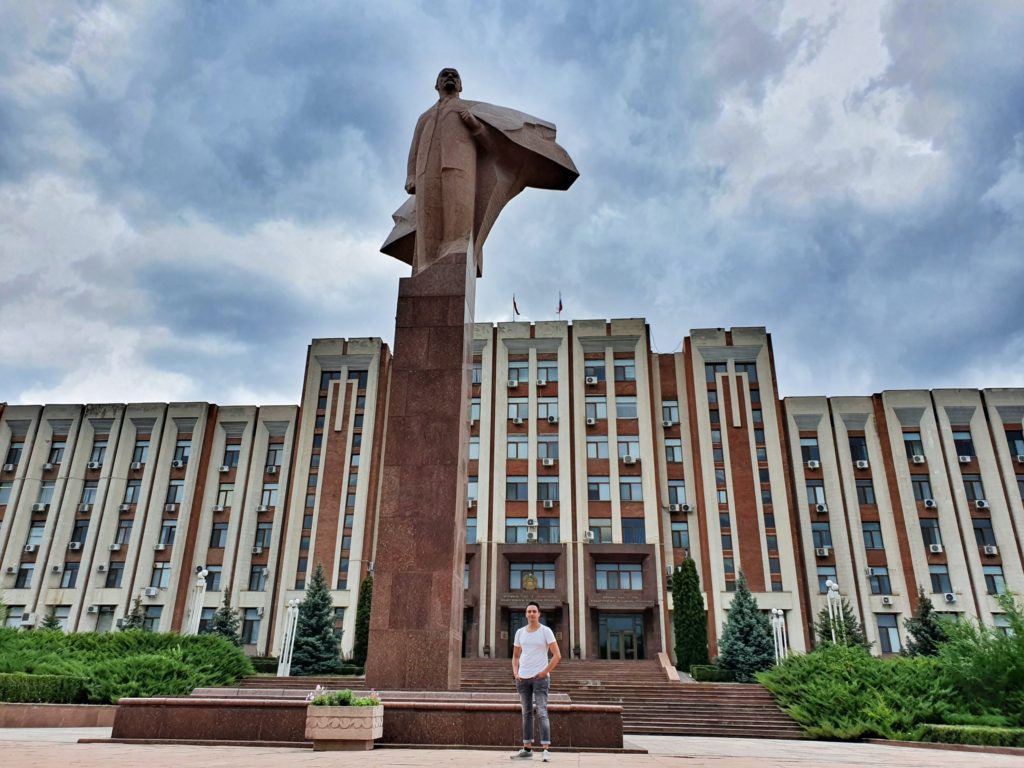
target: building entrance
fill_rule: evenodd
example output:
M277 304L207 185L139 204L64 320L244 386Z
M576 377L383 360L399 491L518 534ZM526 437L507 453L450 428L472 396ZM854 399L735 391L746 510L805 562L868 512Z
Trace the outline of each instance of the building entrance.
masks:
M644 647L643 616L634 614L618 615L606 615L600 617L599 630L600 658L611 660L636 660L645 658Z

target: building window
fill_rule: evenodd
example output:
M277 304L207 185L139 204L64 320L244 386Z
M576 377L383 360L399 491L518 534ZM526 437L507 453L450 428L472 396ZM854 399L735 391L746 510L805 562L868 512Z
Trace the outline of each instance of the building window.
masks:
M848 440L852 461L868 461L868 451L866 437L862 436L850 436Z
M538 398L537 409L537 416L538 420L546 420L552 417L557 419L558 415L558 399L553 397Z
M107 447L107 440L96 440L93 444L90 455L89 461L95 463L102 464L104 460Z
M83 486L82 493L80 500L80 504L92 504L96 503L98 485L97 481L86 481Z
M321 372L320 390L326 390L330 386L330 382L336 380L340 380L341 376L341 371L329 371L325 370Z
M556 589L556 572L554 563L510 563L510 589L515 590L524 589L524 578L528 585L535 579L536 589Z
M280 466L284 450L282 444L276 443L268 445L267 456L265 462L265 466ZM353 445L358 447L361 440L361 435L357 433L353 435ZM311 460L319 461L319 455L314 454Z
M684 521L671 523L671 538L673 548L688 551L689 547L689 539L688 524Z
M256 643L259 636L261 620L261 611L257 608L246 608L243 616L241 636L241 641L243 645L250 645Z
M171 567L170 563L163 562L154 563L149 585L150 587L167 589L170 583L170 577Z
M538 483L537 488L539 501L548 501L557 502L559 499L559 485L557 477L543 477L538 477Z
M261 505L270 508L276 508L278 501L278 483L264 483L261 494Z
M529 403L528 398L509 398L507 409L508 419L528 419L529 415Z
M212 607L205 607L201 609L198 633L201 634L207 634L211 632L212 628L212 622L216 609Z
M972 521L977 546L995 546L996 542L991 520L988 518L974 518Z
M269 549L271 545L273 532L273 522L259 522L256 529L253 546Z
M528 478L520 476L509 476L506 481L506 501L528 501Z
M507 459L527 459L529 450L528 437L525 435L508 435L507 450Z
M520 361L516 362L509 362L508 367L508 380L525 383L529 382L529 363L526 361Z
M668 500L670 504L685 504L686 500L685 481L681 480L668 480Z
M872 594L890 595L892 593L890 580L887 567L883 566L877 566L869 568L869 581Z
M802 459L805 463L809 461L820 461L820 451L817 439L816 437L801 437L800 442Z
M991 595L1000 595L1006 593L1006 587L1002 567L999 565L991 565L987 566L983 566L983 571L987 593Z
M28 545L33 545L37 547L42 544L46 522L45 520L33 520L30 524L28 535L25 544Z
M973 457L976 455L970 431L953 431L953 438L956 452L958 456L964 456Z
M898 628L897 617L892 614L876 614L876 619L879 635L879 640L881 651L885 654L892 654L899 653L902 648Z
M604 363L593 363L585 366L584 371L585 378L590 378L595 379L599 382L602 382L606 380L606 373Z
M51 445L47 461L51 464L58 465L62 463L66 445L65 441L54 441Z
M806 481L806 486L807 500L809 504L813 505L826 503L823 481L817 480Z
M133 521L130 519L120 519L117 528L115 535L115 543L121 544L123 546L129 543L133 526Z
M663 421L668 421L676 424L680 423L678 401L674 400L667 400L662 402L662 415Z
M585 415L587 419L591 419L600 420L607 419L607 404L605 396L587 396L585 402Z
M986 499L984 488L981 480L980 475L963 475L963 479L966 496L968 501L971 502L978 500Z
M468 460L479 460L480 456L480 440L479 436L472 436L469 438L468 449Z
M184 481L180 480L171 480L169 482L166 497L166 504L179 504L183 501L184 495Z
M9 505L13 485L11 482L2 482L0 485L0 506L5 506Z
M8 449L4 463L16 466L20 463L20 459L22 455L24 447L24 442L12 442Z
M811 526L812 538L812 543L815 548L832 548L832 540L829 522L812 522Z
M609 478L606 476L588 476L588 501L610 501L610 489Z
M615 381L635 381L636 376L635 369L635 361L617 361L614 366L614 371Z
M626 590L639 591L643 589L642 569L640 564L630 563L596 563L596 589L601 590Z
M20 563L18 573L15 582L15 589L26 589L31 588L34 571L34 563Z
M907 458L915 456L924 456L924 451L920 433L918 432L904 432L903 436L905 451Z
M941 564L934 564L929 566L929 570L931 583L931 589L933 593L947 593L952 591L952 587L949 576L947 565Z
M479 499L479 489L478 476L467 476L467 499Z
M623 544L646 544L645 529L645 521L642 519L625 519L621 520L623 536Z
M921 518L920 523L923 543L927 547L935 545L941 546L942 542L940 527L938 519L930 518Z
M1024 430L1007 430L1006 435L1007 441L1010 453L1012 457L1020 456L1024 456Z
M230 444L225 446L223 460L223 465L233 469L239 465L240 452L241 446L236 444Z
M588 522L588 528L594 535L594 543L612 543L612 531L611 520L607 518L590 518Z
M914 497L916 501L922 501L926 499L933 499L931 486L928 477L912 476L912 486Z
M538 437L537 447L538 451L538 458L543 459L557 459L559 456L558 443L558 439L557 435L543 435Z
M228 522L213 522L209 546L210 549L216 549L225 548L227 543L228 529Z
M77 577L80 565L78 562L66 562L64 565L60 584L63 589L72 589L76 587Z
M506 544L522 544L527 542L527 534L530 528L525 518L506 518Z
M249 591L254 591L261 592L266 590L267 568L262 565L251 565L250 570L248 586Z
M123 576L125 566L125 562L115 561L111 561L108 565L104 584L105 588L121 588Z
M635 458L640 456L639 437L634 435L620 435L617 440L617 452L619 457L631 456Z
M589 436L586 438L587 452L587 459L607 459L609 456L608 441L607 436Z
M619 482L620 492L620 501L643 501L641 477L621 477Z
M665 439L666 463L682 463L682 443L681 439L675 438Z
M736 374L746 374L750 384L754 384L758 382L756 363L750 362L737 362L735 365Z
M187 464L189 459L191 448L191 439L179 439L176 443L173 458L174 461L178 461Z
M831 580L836 581L836 566L818 566L817 568L817 573L819 592L821 594L826 594L828 590L826 581Z
M477 520L474 516L466 519L466 544L469 545L476 544L477 540Z
M705 363L705 369L706 383L715 384L717 375L725 375L727 372L727 367L726 363Z
M221 590L222 566L220 565L207 565L206 587L206 591L216 592Z
M161 521L161 527L159 535L159 543L166 546L170 546L174 544L177 525L177 520L170 519Z
M52 481L45 481L41 483L37 499L37 503L49 505L52 501L56 484Z
M537 377L538 381L544 381L551 383L558 381L558 368L557 363L553 361L547 362L538 362L537 369Z
M71 536L70 541L83 545L85 544L88 533L89 525L89 519L77 519L74 524Z
M871 480L856 480L856 489L859 506L872 506L877 504L872 482Z

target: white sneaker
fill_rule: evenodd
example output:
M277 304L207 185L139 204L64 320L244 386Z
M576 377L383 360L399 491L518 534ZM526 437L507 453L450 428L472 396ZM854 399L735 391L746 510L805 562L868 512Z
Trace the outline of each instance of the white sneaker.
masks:
M533 755L533 751L523 748L516 753L510 756L510 759L532 759Z
M542 761L545 762L550 762L550 754L548 750L544 749L542 753Z

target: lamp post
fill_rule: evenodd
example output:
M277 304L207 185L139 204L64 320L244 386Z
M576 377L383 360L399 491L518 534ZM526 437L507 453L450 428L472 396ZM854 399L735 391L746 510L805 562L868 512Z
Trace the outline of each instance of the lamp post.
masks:
M290 599L287 605L281 651L279 655L279 663L277 673L278 677L290 677L290 671L296 631L299 614L299 609L302 599Z
M788 640L786 632L785 617L785 612L781 609L776 608L772 610L772 616L771 620L773 632L773 641L775 648L776 663L785 658L788 653Z
M202 565L196 567L197 578L192 590L190 601L190 611L185 633L187 635L198 635L201 617L206 588L206 577L209 571Z
M826 582L827 591L826 596L829 618L831 637L833 643L837 643L837 625L839 638L845 641L845 626L842 615L842 608L841 599L838 583L829 578Z

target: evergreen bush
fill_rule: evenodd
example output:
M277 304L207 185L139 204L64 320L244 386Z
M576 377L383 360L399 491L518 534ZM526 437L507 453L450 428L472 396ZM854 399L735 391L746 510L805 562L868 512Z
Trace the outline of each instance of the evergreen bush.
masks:
M334 616L333 602L325 581L322 565L318 563L313 577L300 607L292 658L291 675L306 675L329 674L336 672L339 665L339 643L333 632Z
M689 673L695 682L735 682L736 678L733 670L725 669L710 665L692 665L689 670Z
M84 678L60 675L34 675L22 673L0 673L0 702L35 703L79 703L85 701L85 686L86 682Z
M861 624L846 597L842 597L840 605L840 618L837 623L835 643L849 647L859 647L869 651L872 643L868 641ZM819 613L815 625L818 647L829 645L833 644L832 633L828 608L826 604Z
M211 623L210 633L223 637L237 647L241 647L241 622L237 610L231 607L231 590L227 587L224 591L222 604L214 614Z
M929 724L923 726L922 741L944 743L990 746L1024 748L1024 728L1013 728L969 725L953 725Z
M736 582L736 588L718 646L720 652L715 666L734 671L737 682L752 682L756 673L771 668L775 663L775 652L771 625L768 617L759 610L756 600L749 591L744 576L740 572Z
M122 631L133 630L142 630L144 627L144 620L145 618L140 599L137 595L133 600L131 609L128 614L124 617L121 627Z
M56 615L56 605L50 607L39 627L44 630L51 630L62 631L62 626L60 621Z
M943 620L938 617L931 599L919 584L917 609L913 617L905 620L904 625L907 631L907 639L902 653L907 656L934 656L938 654L940 645L945 641L947 637Z
M372 574L368 574L360 587L355 627L355 634L352 663L359 666L365 666L368 653L369 632L372 602L373 578Z
M673 606L673 626L675 639L676 667L686 671L695 665L708 665L707 616L700 591L699 578L694 560L688 557L681 567L674 569L672 580Z

